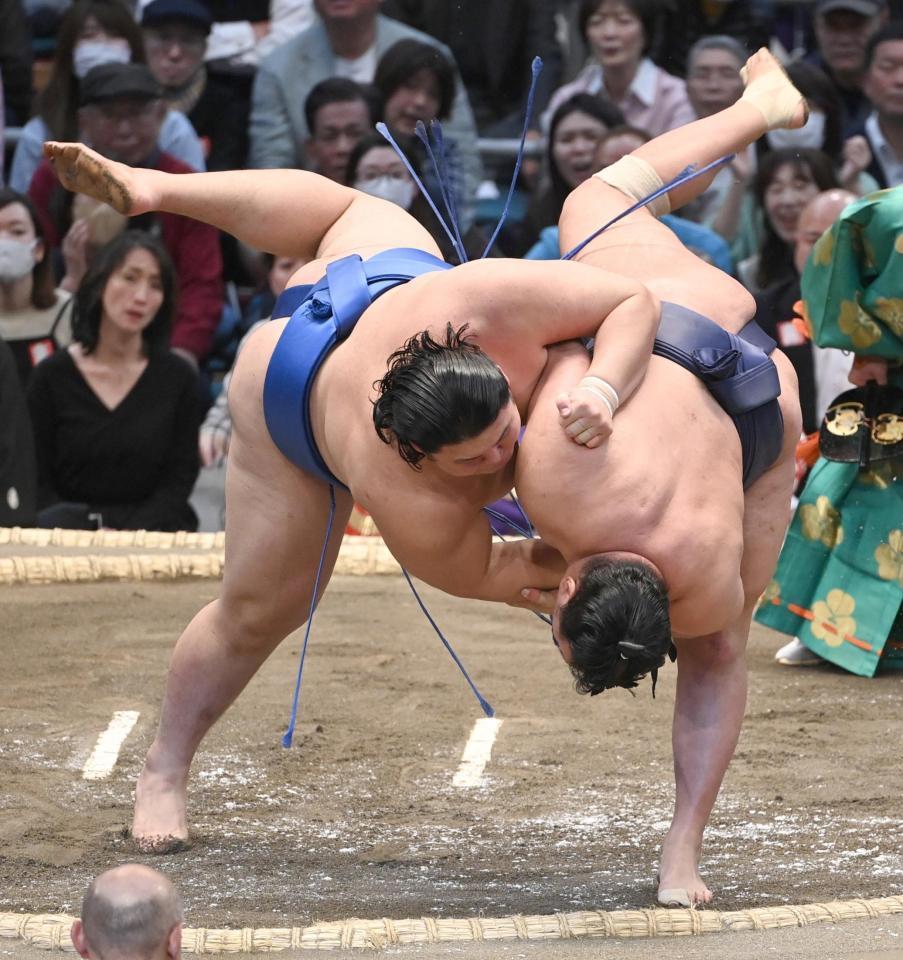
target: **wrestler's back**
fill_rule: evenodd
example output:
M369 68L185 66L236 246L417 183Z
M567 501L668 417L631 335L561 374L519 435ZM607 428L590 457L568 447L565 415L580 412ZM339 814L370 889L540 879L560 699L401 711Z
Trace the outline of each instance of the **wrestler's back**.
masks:
M743 550L744 493L741 481L741 449L736 427L695 377L669 360L653 356L641 387L618 411L610 439L595 451L577 446L563 436L553 399L583 375L589 362L585 351L574 344L550 349L548 367L534 395L516 467L516 486L523 504L542 536L562 552L568 562L596 553L619 550L633 552L651 559L664 574L672 601L672 622L676 633L696 633L699 614L706 607L717 603L719 609L742 602L740 563ZM687 611L687 629L680 628L683 610Z

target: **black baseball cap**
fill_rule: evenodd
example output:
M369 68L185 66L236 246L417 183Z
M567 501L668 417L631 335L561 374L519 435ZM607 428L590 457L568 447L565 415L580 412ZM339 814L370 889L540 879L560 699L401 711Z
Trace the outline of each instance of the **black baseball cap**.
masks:
M126 97L150 101L162 97L162 89L146 65L134 63L107 63L93 67L80 82L80 106L88 105L116 98Z
M153 0L144 8L141 18L141 26L153 26L162 22L177 20L190 22L203 30L204 34L209 34L213 21L211 13L207 6L199 0Z
M825 14L837 10L848 10L869 17L879 14L885 7L885 0L817 0L815 14Z

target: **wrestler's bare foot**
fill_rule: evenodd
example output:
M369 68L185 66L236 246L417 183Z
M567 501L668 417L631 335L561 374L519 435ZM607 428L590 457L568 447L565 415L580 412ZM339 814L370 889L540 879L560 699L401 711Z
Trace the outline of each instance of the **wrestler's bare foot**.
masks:
M108 159L82 144L50 141L44 143L43 152L52 165L61 184L70 191L84 194L106 203L124 215L135 216L157 208L158 200L152 185L153 171L140 170Z
M701 878L698 870L699 850L697 844L684 842L679 838L672 839L670 833L663 844L658 881L657 899L660 905L667 907L686 907L707 904L712 901L713 895Z
M806 100L795 87L782 66L767 48L762 47L750 56L740 72L745 88L742 99L755 105L764 115L769 129L785 128L792 129L804 126L808 118L808 108Z
M187 775L160 772L154 769L150 756L138 778L131 836L140 850L146 853L164 854L177 852L188 846L187 807Z

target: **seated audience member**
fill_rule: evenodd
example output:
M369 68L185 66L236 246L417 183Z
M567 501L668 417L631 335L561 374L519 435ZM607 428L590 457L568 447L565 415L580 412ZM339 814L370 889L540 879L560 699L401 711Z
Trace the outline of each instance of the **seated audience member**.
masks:
M252 75L261 59L289 40L310 27L314 19L313 0L243 0L238 5L232 0L211 0L210 5L215 19L207 45L206 60L235 72L244 71Z
M243 168L247 159L250 106L251 76L215 71L204 63L205 48L212 23L211 10L200 0L151 0L141 13L141 24L149 68L162 87L164 98L171 108L186 115L201 139L205 152L207 170L230 170Z
M689 77L693 45L714 36L727 37L751 51L770 44L772 30L771 15L757 9L767 5L749 1L735 2L728 0L681 0L681 2L663 4L664 9L659 42L653 52L652 57L658 65L676 75Z
M533 116L535 120L544 112L552 92L561 83L562 55L556 36L556 1L552 0L531 0L521 3L510 0L458 0L454 4L442 0L386 0L382 8L384 13L438 39L450 48L468 94L481 137L518 137L523 125L533 57L540 56L543 62L543 70L536 87Z
M34 365L71 341L69 301L71 295L63 289L55 289L50 253L45 241L41 220L29 198L7 188L0 188L0 338L9 344L22 387L26 385Z
M161 123L166 112L159 86L146 66L134 64L108 64L94 68L82 82L80 124L88 141L103 155L133 166L143 166L174 173L191 172L183 163L156 148ZM180 292L179 310L172 329L172 346L196 364L207 354L222 311L222 263L218 233L214 228L186 217L163 213L130 220L130 226L158 232L176 267ZM69 229L71 216L66 193L58 185L49 163L44 162L34 176L29 192L37 207L49 219L47 241L55 246Z
M392 202L405 209L428 230L439 248L443 258L450 263L460 263L461 259L430 206L395 150L378 134L371 134L360 141L352 152L348 166L348 183L363 192ZM466 259L480 259L490 238L478 226L471 226L461 233ZM420 174L418 156L409 149L412 145L406 137L399 144L405 150L414 169ZM439 194L431 191L434 202L447 220Z
M866 170L882 188L898 186L903 182L903 21L893 21L871 36L867 46L863 87L873 107L862 125L853 132L865 136L872 155L871 162Z
M731 36L704 36L690 48L687 58L687 92L697 118L708 117L733 104L741 95L743 87L740 71L748 55L743 45ZM755 207L750 191L750 181L756 167L756 150L753 144L738 153L716 175L704 193L681 210L683 216L711 228L733 245Z
M408 137L411 148L421 159L422 177L433 198L441 196L440 185L424 148L414 136L417 123L421 122L428 127L433 118L443 122L449 117L455 90L455 71L453 62L434 46L411 39L402 39L388 49L379 60L374 78L374 85L383 100L383 118L392 135ZM461 146L451 134L446 132L443 137L449 184L457 209L463 209L474 201L473 183L467 178L467 163Z
M818 194L806 204L799 215L794 246L794 273L763 290L756 298L756 320L765 332L774 339L793 365L797 373L804 433L810 434L817 431L829 402L840 393L852 387L847 378L850 361L840 350L817 347L800 330L800 324L795 318L800 296L800 276L815 242L831 227L846 206L857 200L857 194L841 189L835 189Z
M840 96L843 106L842 126L846 136L859 129L871 111L871 105L863 84L866 50L869 39L886 21L887 9L884 0L816 0L813 19L817 50L806 59L824 71Z
M548 113L553 113L562 102L578 92L603 95L619 108L628 124L647 131L654 137L694 120L694 112L687 95L685 82L657 67L647 55L657 35L662 7L659 0L582 0L579 10L579 27L592 55L591 61L572 82L560 88L552 95Z
M181 900L167 877L158 871L140 864L128 864L107 870L92 881L83 899L80 918L73 922L70 934L76 953L87 960L178 960L181 956L181 939L183 912Z
M2 133L4 122L10 126L22 126L30 115L30 106L32 91L32 54L24 8L21 0L1 0L0 5L0 81L0 133L0 145L2 145ZM3 170L3 158L0 152L0 174Z
M304 103L312 87L321 80L334 76L342 76L363 84L372 83L379 58L399 39L413 39L436 46L449 59L449 50L427 35L378 14L379 4L369 0L365 3L338 3L333 0L315 0L315 8L319 16L314 24L262 60L254 81L250 127L250 166L266 168L295 168L308 166L303 147L310 134L304 112ZM445 136L457 142L464 167L464 194L473 198L481 178L481 166L476 144L476 129L466 92L455 69L455 94L450 116L444 127ZM462 217L468 224L472 218L466 209Z
M306 151L312 170L341 184L347 184L348 160L357 144L372 131L381 113L378 94L370 87L366 88L347 78L332 77L315 84L304 103L306 120L310 135L306 142Z
M0 337L0 527L33 526L35 521L36 478L33 434L23 389L17 374L15 358L8 345Z
M576 93L556 107L551 120L547 141L547 167L546 182L534 195L521 228L523 232L523 247L511 255L521 256L535 242L544 228L557 225L565 199L572 190L595 172L593 165L596 151L604 135L613 128L624 124L624 117L620 110L604 98L585 93Z
M28 391L38 464L38 524L47 527L174 530L195 529L197 520L187 501L198 472L197 431L199 422L197 376L189 364L166 348L175 305L175 275L169 258L159 241L143 232L127 230L97 254L75 296L73 308L73 344L42 362L33 372Z
M843 188L861 196L879 188L876 180L865 172L873 160L867 139L862 134L844 137L842 126L842 106L836 90L822 71L813 65L798 61L788 65L787 72L797 89L806 97L809 107L809 119L803 127L790 131L769 131L757 145L759 156L771 149L804 148L819 150L825 153L834 163L839 183Z
M892 409L849 437L827 429L826 437L842 445L851 439L856 446L846 452L851 462L819 458L809 475L774 574L756 614L757 621L796 638L777 651L776 659L785 666L801 666L826 660L857 675L871 677L879 668L903 668L903 457L882 458L900 446ZM840 348L855 355L850 380L861 388L871 380L903 390L903 332L899 320L900 291L903 286L903 259L896 247L903 227L903 189L876 193L850 204L815 246L803 272L801 288L805 320L815 343ZM862 441L870 443L870 463L860 467Z
M106 63L144 62L144 48L140 30L125 5L117 0L77 0L62 17L52 71L47 85L38 98L38 115L26 123L16 149L10 174L10 186L22 193L27 192L33 175L41 162L43 141L52 139L68 141L83 140L96 148L79 127L79 108L82 81L91 68ZM191 124L183 114L171 110L162 117L156 146L196 170L205 170L202 146Z
M676 215L664 214L658 218L675 233L684 245L700 258L718 267L729 274L733 274L733 264L728 246L724 239L708 228ZM603 169L618 161L651 139L645 131L625 125L614 128L602 137L597 148L593 166L594 170ZM526 253L526 259L556 259L560 257L558 226L544 228L537 243Z
M801 148L787 148L767 152L760 162L753 182L753 192L762 221L762 237L757 252L738 264L738 278L754 296L770 285L794 277L793 248L799 216L804 206L818 193L839 186L831 159L820 151Z

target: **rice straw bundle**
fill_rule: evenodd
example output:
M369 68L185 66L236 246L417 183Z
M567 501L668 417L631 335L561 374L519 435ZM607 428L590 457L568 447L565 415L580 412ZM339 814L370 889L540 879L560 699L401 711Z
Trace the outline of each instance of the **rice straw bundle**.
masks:
M352 919L300 928L256 929L222 929L188 928L183 931L182 946L183 954L258 953L295 949L325 950L376 949L426 943L490 941L671 937L807 926L816 923L875 918L903 913L903 896L864 900L856 900L722 912L711 910L667 909L574 912L561 914L484 918ZM73 918L63 915L0 914L0 938L19 938L44 949L72 950L67 933Z

